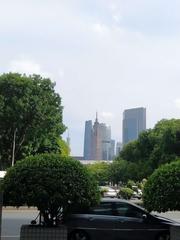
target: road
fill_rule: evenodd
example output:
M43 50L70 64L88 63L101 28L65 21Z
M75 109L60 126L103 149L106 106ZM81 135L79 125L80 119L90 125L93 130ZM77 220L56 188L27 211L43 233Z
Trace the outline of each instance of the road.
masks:
M9 208L7 209L3 209L2 214L2 235L1 240L19 240L20 230L21 225L24 224L28 224L32 221L30 220L34 220L38 214L38 211L34 209L27 209L20 208L19 210L17 209Z
M20 230L21 225L24 224L28 224L32 221L31 220L35 219L38 214L37 210L33 209L26 209L28 208L22 209L22 208L18 210L18 209L9 208L7 209L3 209L2 216L2 236L1 240L19 240ZM173 219L180 222L180 211L175 211L177 212L169 212L161 214L159 215Z

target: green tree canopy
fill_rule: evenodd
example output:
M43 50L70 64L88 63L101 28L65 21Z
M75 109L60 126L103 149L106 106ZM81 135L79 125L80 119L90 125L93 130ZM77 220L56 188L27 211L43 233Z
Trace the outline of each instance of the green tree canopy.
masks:
M50 79L44 78L38 75L27 76L16 73L8 73L0 76L0 169L5 169L10 166L13 160L18 160L29 155L43 152L47 152L47 146L55 152L59 149L58 143L56 141L64 131L65 127L62 122L62 112L61 99L54 89L55 84L50 81Z
M13 167L9 168L3 182L2 188L4 192L4 204L18 207L23 205L32 206L36 206L41 213L46 225L52 225L57 222L63 208L63 217L67 216L72 210L85 207L89 207L95 204L99 201L100 193L96 181L84 165L83 166L80 162L69 157L62 157L58 154L40 154L42 155L30 156L23 160L17 162Z
M99 185L103 185L107 183L109 181L109 177L108 172L109 164L104 162L95 162L97 163L87 165L87 167L92 174L95 178L99 184Z
M170 162L176 158L176 157L180 157L180 119L176 119L166 120L163 119L156 124L154 128L143 132L139 135L138 139L127 144L124 147L120 154L120 158L121 158L129 162L136 163L139 167L140 172L139 177L143 178L149 176L157 168L161 165Z
M109 178L110 182L112 182L114 184L119 184L120 182L122 183L126 182L128 178L127 173L127 168L128 162L122 159L116 159L116 161L115 159L111 165L110 163L109 170Z
M164 212L170 210L180 210L180 159L176 161L168 164L163 165L154 172L149 178L144 187L143 196L144 206L150 211L155 210L153 211Z

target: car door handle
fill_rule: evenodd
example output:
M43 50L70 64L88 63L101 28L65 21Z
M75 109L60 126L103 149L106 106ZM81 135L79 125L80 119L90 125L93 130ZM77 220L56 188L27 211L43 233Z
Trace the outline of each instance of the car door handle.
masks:
M94 219L95 218L91 217L90 216L89 221L93 221Z

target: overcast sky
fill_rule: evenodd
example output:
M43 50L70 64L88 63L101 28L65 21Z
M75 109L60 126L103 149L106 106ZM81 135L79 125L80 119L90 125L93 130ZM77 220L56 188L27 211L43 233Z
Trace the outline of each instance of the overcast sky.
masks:
M99 121L111 125L112 137L118 141L122 139L122 114L124 109L143 106L147 108L147 127L152 128L156 122L164 118L179 118L180 112L180 0L65 0L0 0L0 73L12 71L30 74L37 73L50 78L56 82L56 91L60 94L64 108L63 116L65 125L70 129L72 155L82 155L83 151L84 126L85 120L94 119L96 111L98 111Z

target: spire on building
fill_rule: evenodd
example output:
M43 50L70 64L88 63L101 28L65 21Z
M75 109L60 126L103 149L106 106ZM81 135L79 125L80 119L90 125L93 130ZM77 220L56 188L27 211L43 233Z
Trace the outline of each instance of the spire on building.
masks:
M98 112L96 110L96 117L95 122L98 123Z

